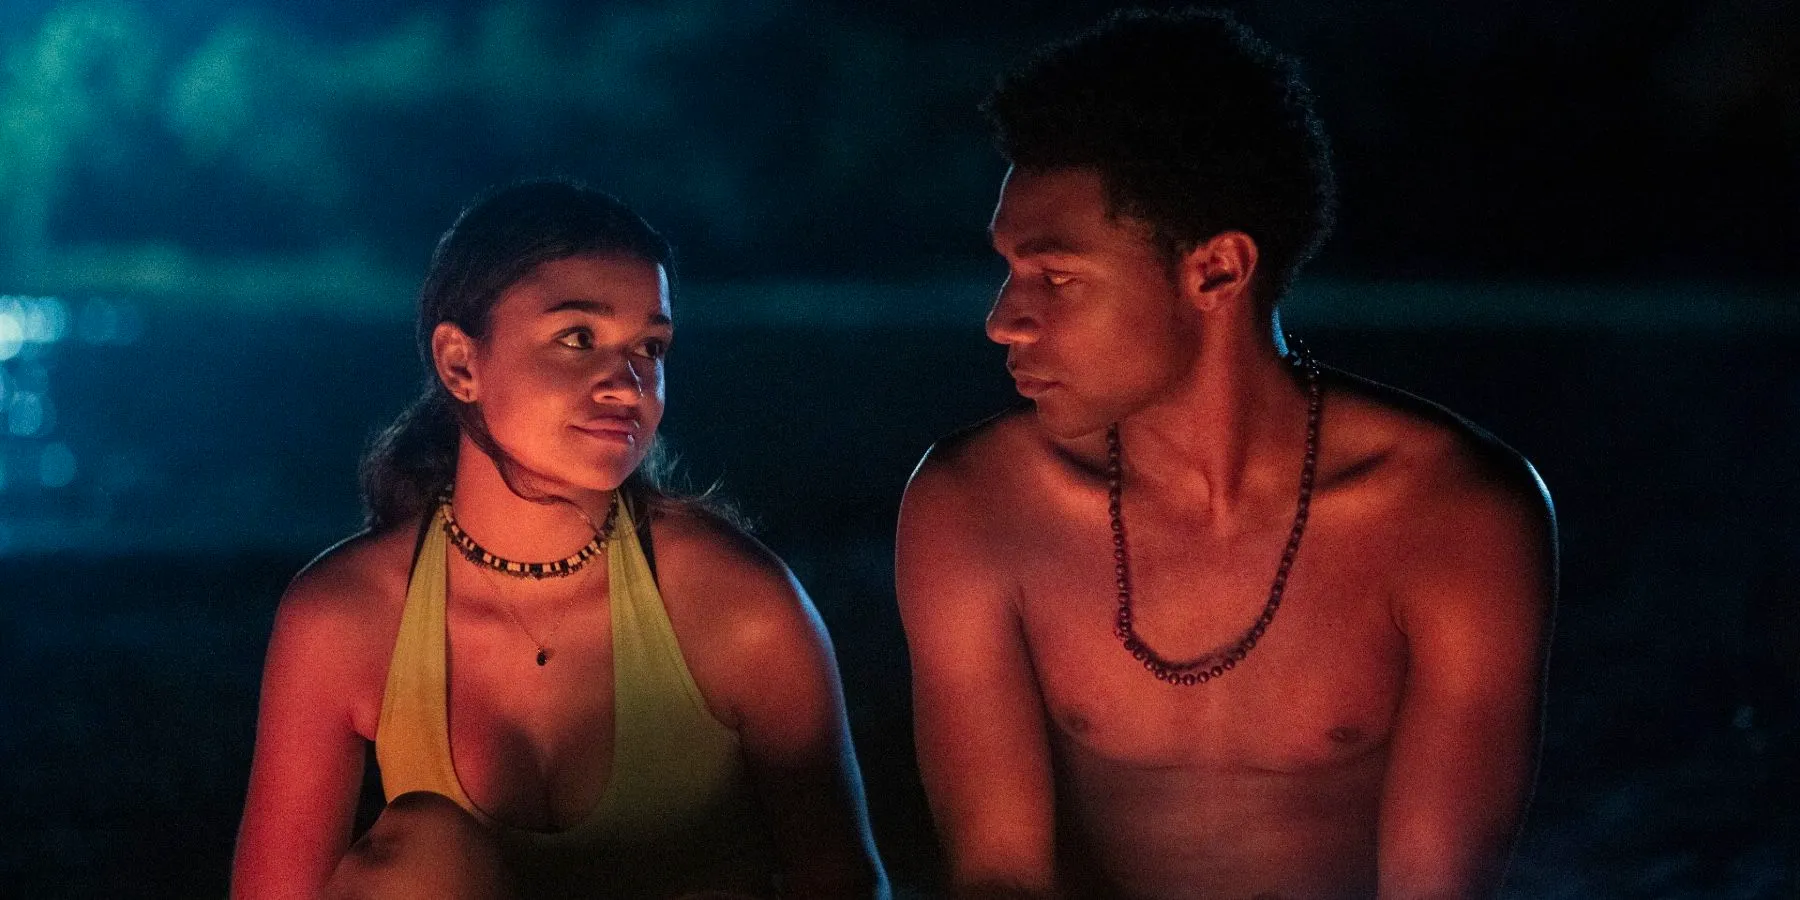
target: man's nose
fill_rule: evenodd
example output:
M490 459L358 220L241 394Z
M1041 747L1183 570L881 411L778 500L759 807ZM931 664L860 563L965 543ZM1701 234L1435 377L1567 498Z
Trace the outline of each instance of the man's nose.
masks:
M985 322L985 330L988 337L995 342L1008 345L1034 340L1038 333L1039 323L1023 297L1024 292L1015 283L1010 275L1001 286Z

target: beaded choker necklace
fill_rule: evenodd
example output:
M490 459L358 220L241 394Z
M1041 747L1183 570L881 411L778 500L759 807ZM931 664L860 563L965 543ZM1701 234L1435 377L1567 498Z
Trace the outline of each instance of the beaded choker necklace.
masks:
M1304 372L1308 397L1307 436L1296 511L1293 524L1263 610L1254 622L1233 645L1186 661L1169 661L1148 646L1136 633L1133 626L1132 596L1121 504L1122 487L1121 446L1117 424L1108 427L1108 453L1109 514L1113 540L1118 606L1114 632L1128 652L1159 680L1176 685L1192 685L1222 676L1242 661L1268 629L1281 602L1290 571L1307 524L1316 470L1321 403L1318 367L1304 346L1295 341L1299 351L1289 356L1290 362Z
M587 544L571 556L556 561L528 563L509 560L491 553L480 545L460 527L453 514L450 492L446 491L439 500L443 518L443 527L452 544L470 561L513 577L536 579L568 576L578 571L602 551L614 528L617 515L617 503L612 505L602 526Z
M618 503L615 498L601 527L588 544L572 555L561 560L542 563L522 563L499 557L483 548L459 526L454 517L450 491L446 491L439 499L444 531L452 544L469 561L511 577L537 579L568 576L578 571L599 554L610 539L616 523ZM543 640L539 640L526 626L512 603L508 601L507 610L515 624L536 647L535 663L541 668L555 655L550 643L561 623L560 617Z

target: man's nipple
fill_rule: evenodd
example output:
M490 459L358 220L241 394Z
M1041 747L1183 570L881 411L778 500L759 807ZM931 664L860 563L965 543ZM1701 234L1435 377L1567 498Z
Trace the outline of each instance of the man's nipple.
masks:
M1058 716L1064 730L1069 734L1078 736L1085 735L1092 729L1092 722L1078 709L1063 709Z

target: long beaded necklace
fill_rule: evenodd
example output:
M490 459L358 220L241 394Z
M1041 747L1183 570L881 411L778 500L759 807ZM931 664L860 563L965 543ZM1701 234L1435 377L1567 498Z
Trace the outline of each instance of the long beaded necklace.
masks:
M454 517L451 492L445 491L440 497L439 502L444 531L452 544L468 561L508 576L535 580L572 575L583 568L602 551L612 535L617 520L618 502L613 502L602 525L586 545L569 557L551 562L535 563L521 563L500 557L485 549L463 530ZM525 625L514 604L509 599L506 608L513 622L537 649L535 659L537 666L544 667L555 653L549 644L562 623L561 616L541 642Z
M1122 485L1121 446L1116 422L1107 431L1109 502L1118 602L1114 633L1134 659L1139 660L1154 677L1169 684L1189 686L1223 676L1243 660L1269 628L1283 597L1287 580L1306 527L1316 472L1321 401L1318 367L1304 346L1295 341L1299 352L1289 355L1290 362L1304 372L1308 397L1307 435L1296 514L1262 613L1237 641L1225 649L1211 651L1189 661L1169 661L1151 648L1134 632L1131 585L1121 505Z

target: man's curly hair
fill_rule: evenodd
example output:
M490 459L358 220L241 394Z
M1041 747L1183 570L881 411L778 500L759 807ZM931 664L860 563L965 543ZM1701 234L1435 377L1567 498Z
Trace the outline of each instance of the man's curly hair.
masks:
M1221 232L1240 229L1256 241L1259 256L1256 296L1271 307L1284 294L1301 265L1313 255L1333 224L1336 187L1326 139L1294 60L1279 53L1224 12L1192 9L1173 13L1123 10L1067 42L1050 45L1001 79L982 107L992 124L1000 153L1021 169L1087 168L1099 171L1108 192L1110 213L1146 221L1158 248L1170 261Z

